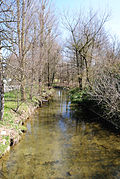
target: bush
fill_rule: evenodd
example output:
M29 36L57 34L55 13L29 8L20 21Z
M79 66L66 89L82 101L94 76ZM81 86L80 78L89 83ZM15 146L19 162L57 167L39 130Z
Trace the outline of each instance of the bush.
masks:
M70 99L72 103L85 103L90 100L90 96L88 90L89 89L85 89L81 90L79 88L75 88L69 91L69 93Z
M99 71L99 73L96 73L94 79L93 83L92 84L93 91L91 91L91 97L97 101L98 101L98 105L100 105L104 106L103 110L104 116L105 116L110 119L116 121L114 120L119 120L120 116L120 67L119 63L117 66L116 64L112 65L108 64L110 65L103 66Z

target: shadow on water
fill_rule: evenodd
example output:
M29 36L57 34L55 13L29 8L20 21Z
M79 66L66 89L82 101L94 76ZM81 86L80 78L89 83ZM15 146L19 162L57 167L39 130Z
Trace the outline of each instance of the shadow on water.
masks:
M109 131L102 128L100 124L96 123L87 112L82 110L81 108L77 109L72 107L68 98L64 90L56 90L55 97L53 101L36 111L35 115L30 117L33 119L26 124L28 129L25 135L23 140L17 145L11 149L10 153L0 161L0 178L4 179L5 178L16 179L20 178L31 179L33 178L38 179L60 179L68 178L81 179L85 178L98 179L106 178L110 179L115 178L120 178L120 138L113 133Z

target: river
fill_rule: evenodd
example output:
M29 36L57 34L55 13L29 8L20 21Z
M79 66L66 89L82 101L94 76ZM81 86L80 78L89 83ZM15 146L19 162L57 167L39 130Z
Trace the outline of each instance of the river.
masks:
M10 153L8 154L0 160L0 178L3 179L65 179L69 178L78 179L113 179L120 179L120 136L113 133L105 129L99 124L90 120L87 112L83 114L82 110L77 111L73 110L68 99L65 91L60 90L56 90L54 100L40 108L35 113L27 123L27 127L28 129L20 143L15 146L11 148Z

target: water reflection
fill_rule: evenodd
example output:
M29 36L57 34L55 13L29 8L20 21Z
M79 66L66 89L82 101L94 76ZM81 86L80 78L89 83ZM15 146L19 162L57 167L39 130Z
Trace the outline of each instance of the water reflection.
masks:
M72 110L70 106L70 103L64 91L56 91L56 96L54 101L41 108L36 112L35 116L32 116L32 120L27 123L28 130L24 137L24 140L23 140L11 150L10 154L8 155L0 161L0 178L7 178L14 179L12 178L39 179L47 179L70 178L78 179L81 178L90 178L95 179L110 178L120 178L120 138L114 134L102 129L97 123L93 122L89 122L87 115L80 109L76 111Z

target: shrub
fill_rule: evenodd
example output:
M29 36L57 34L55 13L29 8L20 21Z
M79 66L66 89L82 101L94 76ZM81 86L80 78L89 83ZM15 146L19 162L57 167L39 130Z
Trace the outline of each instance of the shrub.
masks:
M120 67L119 63L117 66L116 64L112 65L108 64L110 65L102 67L99 71L99 73L96 73L93 81L92 86L93 90L91 91L91 95L93 99L95 99L98 103L98 105L100 105L104 106L104 113L106 116L106 117L115 121L115 120L119 120L120 116Z
M80 90L79 88L75 88L69 91L69 93L70 99L72 103L80 103L87 102L90 98L90 96L88 92L88 89L86 89Z

